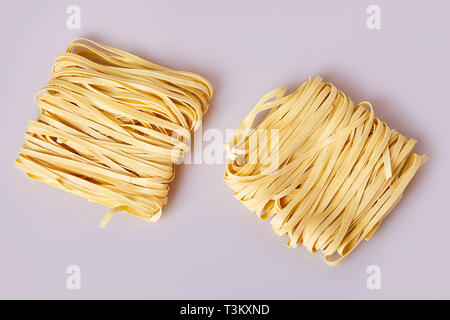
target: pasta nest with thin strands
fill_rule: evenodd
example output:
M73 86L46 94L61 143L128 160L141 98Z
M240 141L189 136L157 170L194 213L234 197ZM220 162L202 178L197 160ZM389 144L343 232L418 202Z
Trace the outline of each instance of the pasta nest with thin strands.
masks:
M167 203L169 183L174 177L174 163L180 159L189 148L190 133L199 127L213 92L212 86L205 78L190 72L173 70L147 61L124 51L96 43L86 39L76 39L57 58L47 85L39 91L36 97L41 111L37 121L30 121L26 130L25 143L16 162L16 167L26 172L27 176L101 204L113 208L105 217L100 226L104 226L115 212L122 211L147 220L156 221L161 215L162 206Z

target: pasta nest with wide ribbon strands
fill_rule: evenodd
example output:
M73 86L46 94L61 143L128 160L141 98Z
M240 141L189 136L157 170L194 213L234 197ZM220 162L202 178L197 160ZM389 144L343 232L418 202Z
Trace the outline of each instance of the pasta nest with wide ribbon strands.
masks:
M416 140L407 139L374 116L372 106L366 101L355 106L350 99L330 83L324 83L320 77L310 79L292 94L285 95L286 88L282 87L265 95L239 126L227 147L229 151L224 179L239 200L250 210L255 212L263 219L271 218L271 223L276 234L289 236L288 246L295 247L302 243L310 252L322 251L328 265L338 265L364 239L369 239L389 212L396 206L409 182L427 158L411 153ZM268 115L253 128L255 117L262 111L268 111ZM259 152L266 148L269 152Z
M29 177L83 197L91 201L113 208L105 217L100 226L104 226L115 212L122 211L150 221L156 221L161 215L162 206L167 203L169 183L174 177L174 165L189 148L190 133L199 127L213 92L211 84L204 78L194 73L169 69L147 61L124 51L96 43L86 39L76 39L69 46L66 51L58 56L47 85L36 96L41 112L38 121L30 121L26 130L25 143L16 162L16 167L26 172Z

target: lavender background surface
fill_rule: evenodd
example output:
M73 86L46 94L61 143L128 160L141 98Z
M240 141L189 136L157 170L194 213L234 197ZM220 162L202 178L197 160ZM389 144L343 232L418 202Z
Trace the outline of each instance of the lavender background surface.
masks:
M60 298L64 299L99 298L201 299L256 298L280 299L343 298L450 298L449 237L450 126L449 121L449 24L450 1L334 1L75 1L15 1L3 2L0 23L1 40L0 61L1 141L0 298ZM81 36L132 52L157 63L202 74L212 82L216 92L202 127L224 130L235 128L263 94L283 84L293 91L310 76L320 75L337 86L356 102L367 100L373 103L377 115L402 134L419 140L415 152L428 154L430 159L419 171L400 203L369 242L362 243L343 264L336 268L327 267L319 254L313 255L302 247L291 249L285 246L286 239L275 236L269 223L260 221L233 198L231 191L222 180L224 165L179 165L162 219L154 225L124 214L116 215L104 230L97 227L107 208L29 179L13 166L29 120L38 118L39 109L33 101L34 93L46 83L55 57L75 38ZM68 290L66 268L71 264L80 265L82 274L82 290ZM373 264L381 266L382 290L368 290L366 268ZM371 3L381 7L381 30L368 30L366 9ZM81 30L68 30L66 9L71 3L81 8Z

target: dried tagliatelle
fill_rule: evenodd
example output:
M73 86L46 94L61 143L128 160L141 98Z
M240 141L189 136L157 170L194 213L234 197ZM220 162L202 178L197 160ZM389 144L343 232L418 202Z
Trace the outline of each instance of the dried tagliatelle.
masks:
M301 243L311 252L322 251L328 264L333 266L339 264L364 239L369 239L389 212L396 206L409 182L428 157L411 153L416 140L407 139L374 116L372 106L366 101L355 106L350 99L330 83L324 83L320 77L307 80L295 93L285 95L286 88L282 87L265 95L239 126L227 147L229 151L224 179L235 192L235 197L249 209L255 212L263 219L271 218L271 223L276 234L289 236L288 246L295 247ZM253 128L256 115L264 110L269 114Z
M213 92L211 84L201 76L190 72L172 70L147 61L124 51L96 43L86 39L76 39L69 46L66 51L58 56L47 85L38 93L37 98L41 112L38 121L30 121L26 130L25 143L16 162L16 167L26 172L29 177L83 197L91 201L113 208L99 225L104 226L115 212L122 211L147 220L156 221L161 215L162 206L167 202L169 183L174 177L174 164L188 150L190 135L200 124Z

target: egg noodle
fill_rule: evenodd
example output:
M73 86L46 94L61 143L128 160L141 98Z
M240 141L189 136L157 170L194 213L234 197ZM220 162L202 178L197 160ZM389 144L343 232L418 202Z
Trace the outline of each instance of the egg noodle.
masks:
M37 121L30 121L26 130L25 143L16 162L16 167L26 172L27 176L101 204L113 208L99 225L104 226L115 212L122 211L153 222L159 219L163 205L167 203L169 183L174 177L174 162L178 161L189 148L190 133L199 127L213 92L211 84L205 78L193 73L173 70L152 63L121 50L96 43L86 39L75 39L69 46L66 51L58 56L47 84L36 96L41 112Z
M350 99L330 83L324 83L320 77L311 78L292 94L285 95L286 88L281 87L265 95L239 126L227 147L229 151L224 179L233 191L236 198L262 219L269 219L277 235L288 235L288 246L295 247L302 243L310 252L323 251L327 265L335 266L351 253L361 240L370 238L383 220L399 201L406 187L427 157L411 153L416 140L407 139L374 116L371 104L365 101L355 106ZM276 130L278 141L270 141L273 135L255 136L259 132ZM252 127L256 116L263 111L269 112L257 126ZM267 146L276 152L259 153L260 149Z

